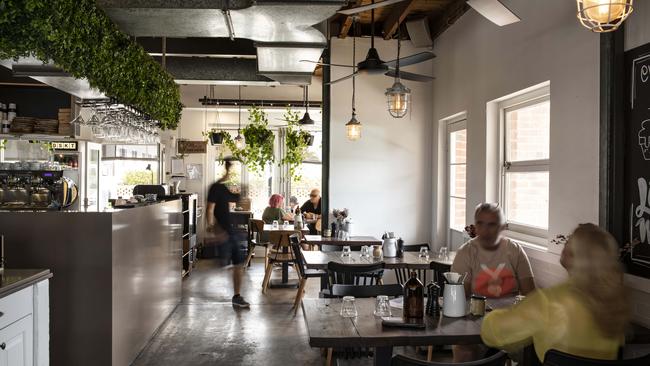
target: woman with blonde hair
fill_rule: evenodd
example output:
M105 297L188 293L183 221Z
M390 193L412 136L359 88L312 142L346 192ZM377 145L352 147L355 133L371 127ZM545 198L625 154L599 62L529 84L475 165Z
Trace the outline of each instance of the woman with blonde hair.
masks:
M510 308L495 310L486 316L482 325L481 337L486 345L511 351L519 350L532 343L540 362L548 350L553 349L578 356L596 359L613 360L617 358L619 347L623 345L625 330L629 316L626 293L623 282L623 274L619 258L618 246L612 235L593 224L580 224L568 238L561 256L560 262L569 274L568 280L556 286L537 290L520 303Z

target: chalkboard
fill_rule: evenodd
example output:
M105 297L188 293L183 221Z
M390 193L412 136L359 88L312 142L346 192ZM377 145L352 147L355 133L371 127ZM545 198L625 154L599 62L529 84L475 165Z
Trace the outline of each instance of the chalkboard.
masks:
M627 75L627 94L625 119L624 176L625 184L624 201L625 223L626 227L623 248L623 260L628 271L635 275L650 278L650 43L629 51L625 53L625 68Z
M207 141L199 141L177 140L177 150L179 154L201 154L206 153L207 146L206 148Z

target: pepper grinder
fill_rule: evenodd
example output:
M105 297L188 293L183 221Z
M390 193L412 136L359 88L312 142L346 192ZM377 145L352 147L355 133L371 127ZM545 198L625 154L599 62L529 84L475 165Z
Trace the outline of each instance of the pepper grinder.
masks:
M439 285L432 280L427 286L427 295L426 314L432 316L439 314L440 310L439 297L441 290Z
M4 235L0 235L0 274L1 276L4 272L5 263L4 246Z

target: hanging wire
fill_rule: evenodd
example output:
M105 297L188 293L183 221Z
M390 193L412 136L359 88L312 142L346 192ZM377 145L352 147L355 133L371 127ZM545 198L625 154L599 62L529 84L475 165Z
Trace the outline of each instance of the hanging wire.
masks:
M239 99L238 104L238 120L239 118L238 125L238 134L240 133L241 123L241 85L239 85L239 90L238 95Z
M357 32L356 17L354 17L353 20L353 29L354 34L352 38L353 38L353 66L352 89L352 113L354 117L356 115L355 102L355 92L356 66L356 36ZM374 9L373 11L373 16L374 14Z
M397 35L398 39L397 56L395 72L395 82L399 81L400 77L400 61L401 41L401 27L399 23L398 25Z

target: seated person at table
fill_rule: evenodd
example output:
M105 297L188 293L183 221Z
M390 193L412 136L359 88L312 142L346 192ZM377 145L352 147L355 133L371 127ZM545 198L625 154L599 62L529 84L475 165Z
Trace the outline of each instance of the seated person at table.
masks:
M290 212L295 214L297 209L299 206L298 198L294 196L291 196L289 200L289 202Z
M273 194L269 200L269 205L264 211L262 216L262 220L267 224L271 224L276 219L281 225L284 220L288 221L293 219L293 214L287 213L281 208L283 204L284 199L282 195L278 194Z
M546 352L551 349L583 357L606 360L615 360L620 346L624 345L625 331L629 315L621 265L619 261L619 247L612 235L593 224L580 224L569 237L562 252L560 263L569 273L568 280L556 286L537 290L520 303L507 309L494 310L485 317L482 324L481 337L486 345L513 351L533 343L538 359L542 362Z
M312 189L310 195L310 199L305 202L301 207L301 211L305 216L306 219L314 219L318 218L321 214L321 198L319 189Z
M482 203L476 207L474 216L475 222L476 237L461 246L456 255L451 268L452 272L467 274L464 284L467 298L473 294L485 296L489 298L498 298L512 296L519 294L526 295L535 289L532 270L526 254L520 245L502 236L505 225L503 213L496 203ZM485 349L480 346L463 346L452 346L454 354L454 362L466 362L482 358L482 354Z

